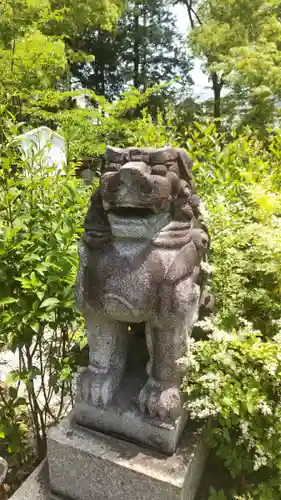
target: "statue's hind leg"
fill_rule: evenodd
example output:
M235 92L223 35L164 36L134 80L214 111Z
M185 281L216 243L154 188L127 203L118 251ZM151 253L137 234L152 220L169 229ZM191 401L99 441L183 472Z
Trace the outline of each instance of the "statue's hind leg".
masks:
M89 366L80 376L78 383L78 399L96 405L105 405L110 402L119 386L124 372L127 351L128 337L128 328L126 323L122 323L111 319L105 315L97 313L90 308L86 308L85 314L86 322L86 327L89 345Z

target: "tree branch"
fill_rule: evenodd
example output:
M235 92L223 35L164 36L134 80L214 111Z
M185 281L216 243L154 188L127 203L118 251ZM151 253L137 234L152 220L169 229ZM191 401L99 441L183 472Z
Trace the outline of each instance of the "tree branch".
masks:
M182 4L186 7L188 14L191 28L194 29L195 27L195 19L196 19L199 25L202 26L202 22L199 16L197 11L194 8L193 4L193 0L175 0L173 3L173 5Z

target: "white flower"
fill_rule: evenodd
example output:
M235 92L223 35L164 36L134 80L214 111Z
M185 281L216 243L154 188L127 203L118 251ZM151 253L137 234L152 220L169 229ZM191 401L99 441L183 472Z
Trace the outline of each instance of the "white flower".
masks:
M273 337L273 340L279 344L281 344L281 322L280 320L279 320L275 322L276 326L278 326L279 329L280 327L280 331Z
M201 264L201 268L205 273L210 275L211 273L212 275L212 266L207 262L202 261Z
M240 428L243 436L248 438L249 434L248 435L249 427L249 423L247 422L242 422L244 421L240 422Z
M255 454L254 469L256 471L260 468L267 465L267 458L266 456L261 449L257 449Z
M217 329L215 329L212 334L209 335L209 338L218 342L226 341L231 340L233 339L233 335L228 333L223 330Z
M275 375L278 367L277 363L273 363L266 365L266 369L269 374L273 376Z
M203 219L207 221L208 219L209 221L210 214L207 209L206 206L206 205L201 199L200 202L199 210L201 214Z
M268 403L264 401L261 401L258 406L260 410L263 415L272 415L272 410Z
M270 427L267 432L267 438L270 439L272 438L275 432L273 428L271 427Z

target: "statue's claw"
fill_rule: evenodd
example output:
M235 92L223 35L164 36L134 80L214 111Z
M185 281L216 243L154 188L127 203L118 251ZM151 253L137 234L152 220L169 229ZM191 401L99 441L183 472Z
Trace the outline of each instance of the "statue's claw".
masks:
M160 381L150 378L140 392L139 397L139 402L141 410L144 414L147 413L153 418L158 418L162 421L170 419L174 421L180 416L181 410L181 400L179 388L174 383Z
M83 372L80 377L78 387L78 399L91 404L95 406L106 406L110 402L115 391L116 382L114 382L114 378L109 372L105 373L96 373L94 372L89 368Z

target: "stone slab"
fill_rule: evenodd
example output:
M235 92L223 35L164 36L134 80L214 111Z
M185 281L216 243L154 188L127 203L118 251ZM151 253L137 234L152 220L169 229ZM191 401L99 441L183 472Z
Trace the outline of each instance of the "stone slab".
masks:
M129 392L121 393L122 404L117 402L106 408L96 407L81 402L75 405L75 421L82 426L88 428L99 431L106 432L114 436L119 436L134 442L139 442L147 446L154 448L167 454L174 454L187 420L184 415L177 420L175 424L169 423L164 423L158 420L153 420L148 417L144 417L138 409L129 403L125 405L130 396Z
M24 482L12 496L9 500L69 500L67 498L50 493L49 477L48 464L46 458L33 472Z
M69 417L50 431L48 438L48 455L51 490L57 494L77 500L194 500L208 454L202 438L202 428L194 428L182 436L177 451L172 457L136 444L74 425Z
M119 388L112 402L105 407L95 406L83 401L76 401L73 411L73 418L76 423L88 428L118 436L124 439L140 443L171 455L174 453L188 418L183 410L181 417L175 422L162 422L158 419L143 415L139 408L138 401L138 397L141 389L147 380L146 365L148 360L148 356L145 339L138 336L135 336L130 339L128 359L124 376Z

